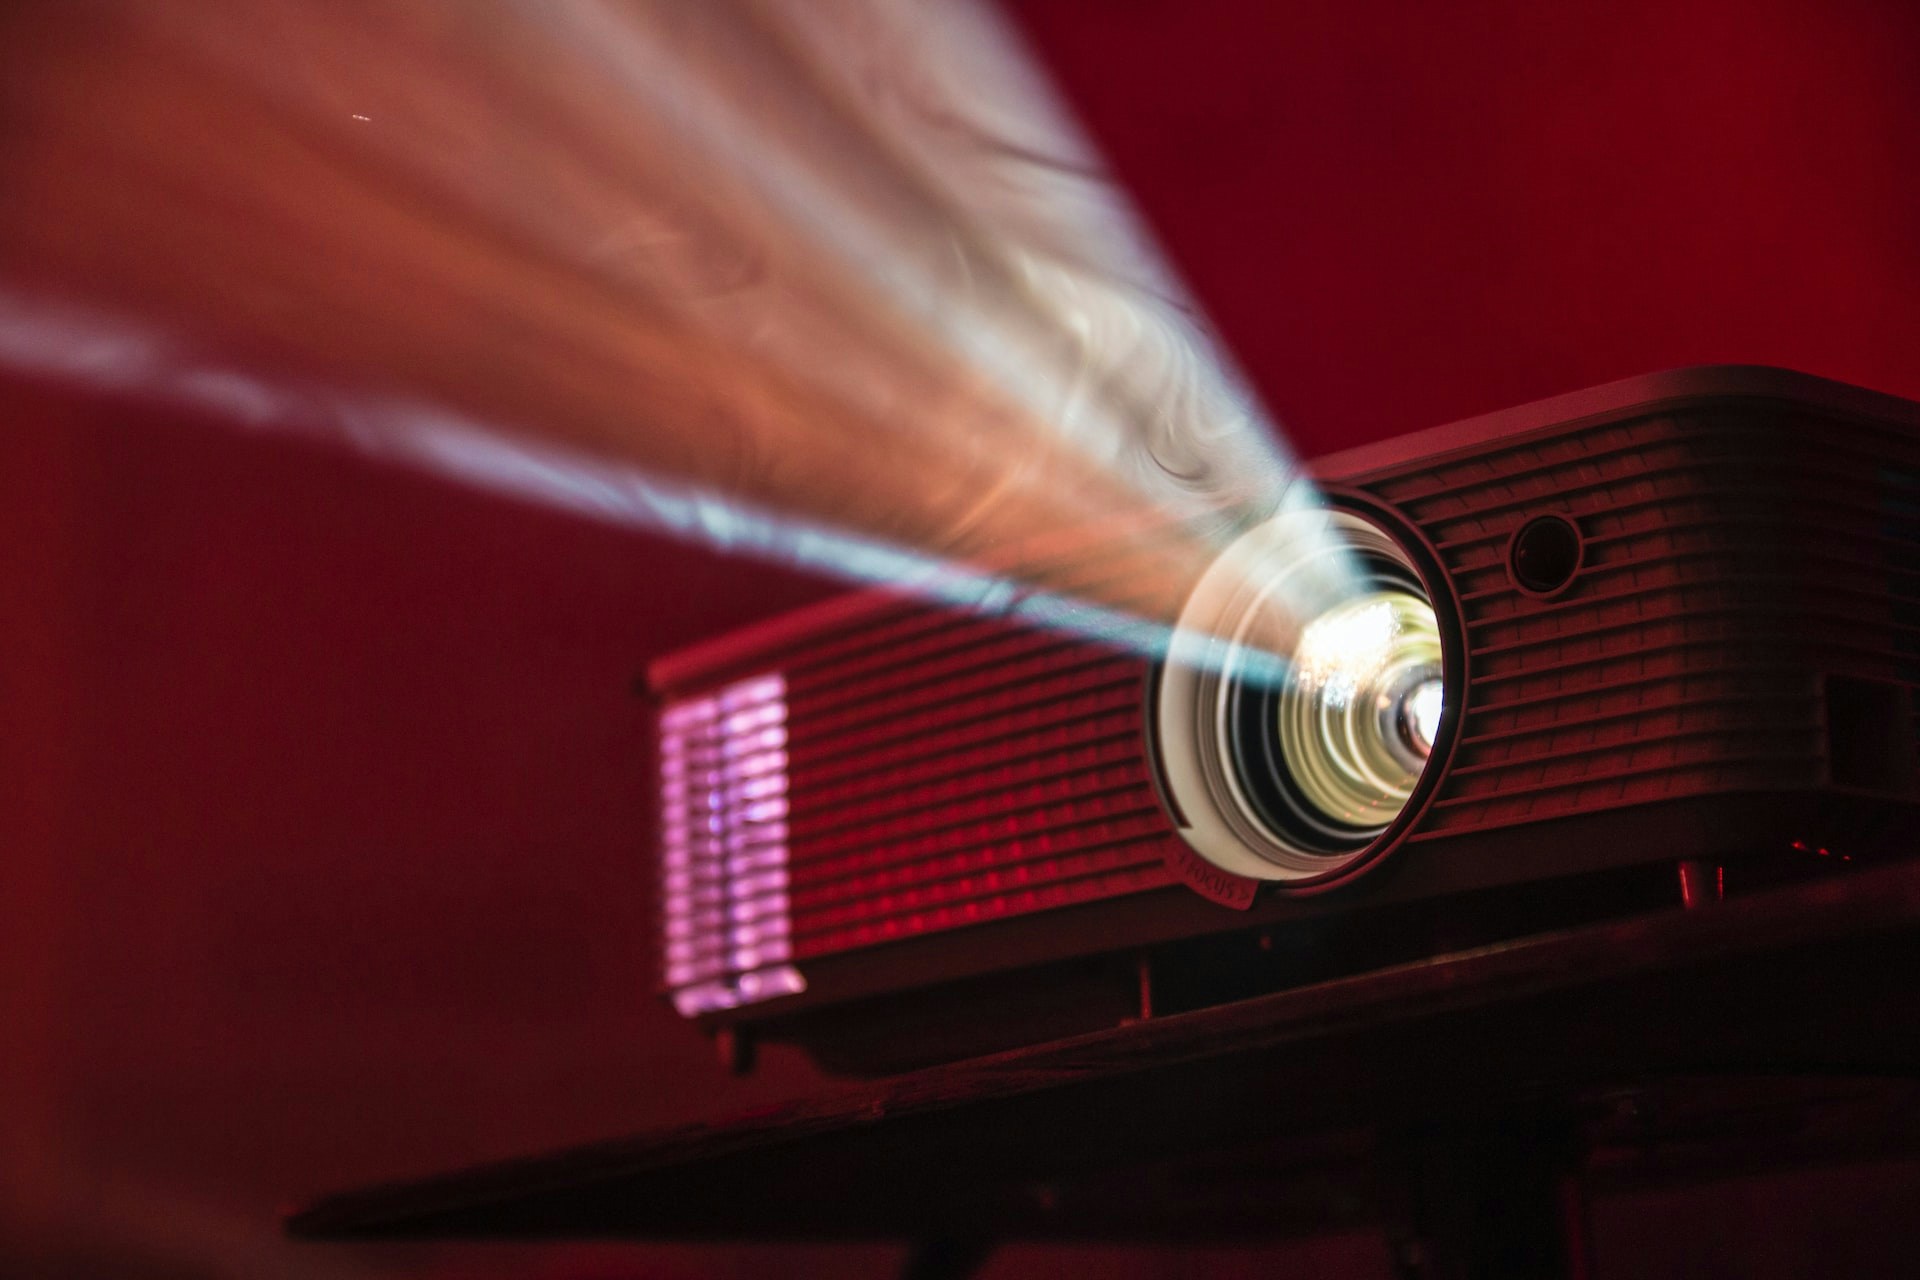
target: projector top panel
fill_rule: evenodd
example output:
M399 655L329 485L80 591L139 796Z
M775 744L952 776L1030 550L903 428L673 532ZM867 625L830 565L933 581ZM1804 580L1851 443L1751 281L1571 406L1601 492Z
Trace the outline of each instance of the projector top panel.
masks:
M1711 401L1783 401L1848 417L1873 419L1920 428L1920 403L1787 369L1753 365L1708 365L1642 375L1359 446L1309 461L1308 470L1318 478L1336 478L1383 470L1414 461L1429 463L1456 451L1545 429L1567 429L1587 422L1655 414Z

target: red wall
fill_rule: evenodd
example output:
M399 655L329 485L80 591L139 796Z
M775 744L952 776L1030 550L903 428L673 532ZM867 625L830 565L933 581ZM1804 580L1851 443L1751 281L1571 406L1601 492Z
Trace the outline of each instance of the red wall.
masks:
M1019 12L1291 436L1311 454L1667 366L1725 361L1781 364L1902 394L1920 396L1920 9L1878 0L1753 0L1749 3L1485 3L1454 5L1139 1L1103 6L1097 22L1079 0L1026 0Z

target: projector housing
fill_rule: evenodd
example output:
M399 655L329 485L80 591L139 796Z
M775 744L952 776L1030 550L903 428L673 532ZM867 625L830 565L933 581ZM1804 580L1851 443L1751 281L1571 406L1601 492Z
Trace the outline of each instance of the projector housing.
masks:
M1195 851L1152 731L1156 664L1079 637L873 592L850 596L724 637L654 663L648 681L661 701L661 987L681 1011L713 1030L797 1039L834 1069L880 1071L1020 1043L1642 907L1671 892L1675 863L1723 878L1826 872L1874 856L1920 812L1920 405L1780 370L1723 366L1652 375L1338 454L1308 467L1330 504L1388 533L1418 572L1441 620L1448 694L1434 753L1407 808L1348 873L1294 886L1236 873Z

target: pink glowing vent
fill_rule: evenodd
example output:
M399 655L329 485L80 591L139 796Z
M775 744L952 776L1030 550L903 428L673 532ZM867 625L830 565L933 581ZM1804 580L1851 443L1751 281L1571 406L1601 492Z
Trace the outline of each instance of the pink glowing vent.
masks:
M690 1016L804 991L805 980L791 964L791 927L788 888L787 694L783 677L775 674L739 681L702 697L671 703L661 714L662 886L666 985L680 1014Z

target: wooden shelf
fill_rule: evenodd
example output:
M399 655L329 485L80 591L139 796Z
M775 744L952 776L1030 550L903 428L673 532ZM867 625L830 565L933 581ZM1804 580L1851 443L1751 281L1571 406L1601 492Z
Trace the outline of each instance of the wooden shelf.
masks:
M1920 1000L1920 867L1890 866L1715 904L1541 936L876 1082L861 1082L751 1114L330 1197L292 1216L288 1230L305 1238L1041 1239L1197 1241L1270 1237L1414 1217L1432 1151L1454 1151L1451 1171L1527 1153L1600 1182L1700 1177L1784 1163L1861 1158L1920 1149Z

